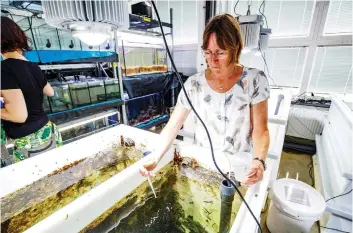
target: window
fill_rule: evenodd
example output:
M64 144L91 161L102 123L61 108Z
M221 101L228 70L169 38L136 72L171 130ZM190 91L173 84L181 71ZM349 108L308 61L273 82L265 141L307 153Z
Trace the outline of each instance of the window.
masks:
M321 93L331 93L333 92L345 94L352 94L352 46L341 46L339 47L321 47L317 48L316 52L316 56L312 70L309 87L309 91Z
M302 1L284 1L266 1L265 6L264 15L267 17L268 27L272 29L272 33L271 37L278 37L301 36L308 36L310 28L315 4L315 1L310 0ZM247 1L239 1L237 6L236 13L242 15L246 15L248 7ZM252 14L259 14L259 8L262 2L263 1L249 1L253 3L252 4L250 10ZM237 0L233 0L232 5L234 6Z
M342 0L340 1L330 1L327 18L326 21L324 31L324 35L343 34L348 34L352 33L352 1L350 0Z
M241 55L241 63L246 66L256 68L265 71L266 74L269 80L270 85L274 85L273 80L276 85L286 87L299 87L302 79L304 65L306 61L306 56L307 48L269 48L265 53L265 58L270 72L270 76L266 68L265 69L265 64L261 55L259 56L254 55L251 53Z

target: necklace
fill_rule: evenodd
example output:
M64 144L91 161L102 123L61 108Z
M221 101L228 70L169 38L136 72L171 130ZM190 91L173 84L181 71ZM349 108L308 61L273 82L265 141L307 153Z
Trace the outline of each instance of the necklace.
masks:
M219 91L223 91L225 88L223 85L219 84L216 83L214 79L212 79L212 83L216 85L216 89L221 90ZM236 69L235 65L232 73L227 79L228 80L230 80L233 76L236 70ZM211 75L212 78L212 73L210 69Z

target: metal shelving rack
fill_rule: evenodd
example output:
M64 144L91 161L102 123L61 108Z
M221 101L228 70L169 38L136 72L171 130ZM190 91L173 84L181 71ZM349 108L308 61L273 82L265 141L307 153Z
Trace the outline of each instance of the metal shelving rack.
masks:
M137 15L131 14L129 15L130 23L130 30L135 31L151 33L154 36L163 36L159 33L147 31L149 29L159 28L159 24L157 20ZM148 129L161 124L165 123L169 120L169 116L170 115L166 114L153 119L146 122L135 125L135 127L143 129ZM171 35L172 40L171 51L173 56L173 10L171 7L170 12L170 23L162 22L162 27L166 27L171 29L171 32L165 35ZM124 105L130 102L138 99L147 98L158 93L152 93L150 94L130 99L124 101ZM125 77L129 77L126 72L125 50L124 41L122 41L122 47L121 45L122 53L122 60L124 61L125 71ZM172 105L175 106L174 97L174 88L171 92L172 98ZM168 68L168 56L166 56L165 65L166 63ZM121 71L121 65L120 67L120 73ZM128 122L123 122L126 124ZM155 52L156 55L156 49ZM142 75L144 74L139 74Z
M95 129L86 133L77 135L74 133L72 138L67 139L64 143L68 143L101 131L109 128L117 124L119 124L122 113L124 102L122 99L122 76L118 77L118 72L113 72L113 78L119 80L120 90L120 97L115 99L105 100L100 102L61 111L48 114L49 119L58 125L59 130L62 132L69 131L77 128L78 130L85 125L96 125L96 123L103 120L105 123L103 128ZM104 62L106 60L99 58L96 63L89 63L65 64L53 64L45 65L47 64L40 65L42 70L61 70L94 69L94 68L101 69L102 74L106 72L98 62ZM107 118L117 114L118 120L113 123ZM110 62L114 70L115 65L112 65L116 62L119 63L118 55L116 61L112 62L111 58L107 59L106 62ZM90 58L90 62L95 62L95 59Z

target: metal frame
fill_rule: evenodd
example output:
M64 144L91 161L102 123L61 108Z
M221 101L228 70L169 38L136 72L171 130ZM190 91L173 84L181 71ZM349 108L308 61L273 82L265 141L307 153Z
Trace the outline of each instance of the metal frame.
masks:
M40 70L50 70L73 69L91 68L96 68L96 64L92 63L83 63L81 64L65 64L47 65L40 65L38 66L42 69Z
M122 79L122 73L121 62L120 64L121 57L118 62L114 63L113 64L113 71L114 77L115 79L119 79L120 92L121 96L121 100L124 100L124 95ZM125 103L121 106L122 110L122 116L123 124L127 124L128 121L127 120L126 108ZM119 54L118 39L117 30L114 31L115 50L116 53Z
M171 33L170 34L172 38L170 48L173 58L174 56L173 27L173 10L174 9L170 8L170 23L162 23L162 26L167 27L171 29ZM119 82L121 91L121 99L123 100L124 96L123 89L123 85L122 80L123 76L122 71L121 64L119 61L116 68L118 69L113 69L114 71L114 77L115 77L119 78ZM126 106L125 104L130 101L128 99L122 106L122 115L123 123L127 125L128 125L128 122L126 110ZM158 48L164 48L164 45L154 45L146 43L144 43L142 47L146 47L147 44L149 48L154 49L154 56L156 56L157 47ZM122 39L122 45L121 43L122 51L122 59L124 60L125 72L125 76L127 76L126 73L126 68L125 51L125 47L131 47L129 46L124 45L124 41ZM119 53L119 46L118 42L117 31L114 32L115 45L115 49L117 54ZM174 107L175 103L175 92L173 88L171 91L172 100L172 104ZM166 57L166 61L167 67L171 67L170 61L169 60L167 55ZM150 94L152 95L156 94L154 93L155 94ZM161 123L163 123L162 120ZM138 47L140 46L135 46Z
M323 46L333 46L352 45L352 35L334 35L326 36L323 34L328 12L330 2L326 0L324 1L317 1L315 4L310 30L308 36L304 37L277 38L271 38L269 42L269 48L302 47L306 47L307 49L306 61L304 67L303 77L302 77L298 94L300 94L308 91L312 70L316 55L316 51L318 47Z
M307 49L306 61L304 65L304 70L299 89L299 94L307 92L309 86L313 65L316 55L316 51L318 47L323 46L337 46L352 45L352 34L349 35L345 34L341 34L325 36L324 34L324 29L329 9L330 1L326 0L317 0L315 3L310 30L307 36L297 37L282 37L270 38L269 43L269 48L277 48L300 47L306 47ZM217 1L216 8L216 13L222 13L229 12L233 14L234 1L232 2L219 0L221 1ZM197 64L199 69L201 64L203 64L201 56L201 60ZM202 32L199 31L199 38L202 37ZM207 16L211 12L206 12ZM210 11L210 5L208 9Z

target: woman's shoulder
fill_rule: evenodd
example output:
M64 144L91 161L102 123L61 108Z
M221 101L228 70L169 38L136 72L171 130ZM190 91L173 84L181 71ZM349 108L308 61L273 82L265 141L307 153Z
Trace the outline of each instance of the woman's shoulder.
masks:
M205 79L205 71L202 71L195 74L190 76L188 79L189 80L201 81L201 80Z
M26 60L18 59L14 59L10 58L2 61L1 62L2 69L5 69L5 71L10 71L16 73L20 72L21 74L23 71L23 69L19 69L19 67L28 67L32 69L40 70L40 67L35 63Z
M199 72L189 77L185 83L186 86L191 87L200 88L204 85L205 81L205 71L201 71L203 72Z

